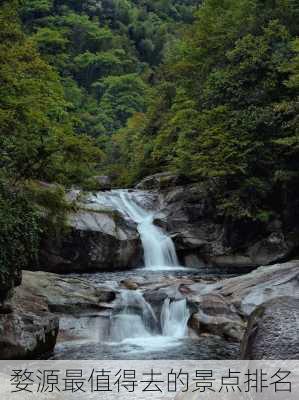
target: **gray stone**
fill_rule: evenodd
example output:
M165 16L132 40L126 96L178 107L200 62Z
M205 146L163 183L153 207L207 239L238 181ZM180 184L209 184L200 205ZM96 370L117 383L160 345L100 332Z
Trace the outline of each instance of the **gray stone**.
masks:
M100 286L93 285L91 281L83 278L68 276L63 276L52 273L23 271L23 281L20 288L25 292L34 295L41 296L45 301L52 312L75 313L85 312L89 310L102 310L106 308L106 304L113 301L116 297L114 288L102 285Z
M197 309L197 312L193 314L188 324L199 334L208 333L222 336L228 339L240 341L244 335L245 327L245 323L239 315L234 306L229 303L224 297L218 294L209 294L198 297L194 303Z
M180 290L195 309L189 324L199 335L206 332L220 335L224 337L236 340L240 340L243 336L245 327L244 322L248 320L252 312L265 304L269 301L277 301L287 296L293 298L296 303L299 298L299 261L293 261L288 263L278 264L271 266L261 267L250 273L213 283L205 282L199 282L190 284L186 283L180 286Z
M273 359L277 360L282 359L299 359L299 298L287 297L281 297L283 298L273 299L259 306L252 314L249 319L248 325L244 339L242 343L242 358L247 359Z
M22 287L17 288L11 305L11 309L9 313L0 313L0 359L24 359L36 357L46 353L52 352L55 346L59 327L59 323L58 318L49 311L47 303L44 298L35 294L32 294Z
M123 287L130 290L137 290L139 286L136 282L130 279L125 279L120 282Z
M58 238L45 238L42 243L40 254L40 260L38 269L46 271L62 273L71 272L82 272L125 269L136 266L141 256L141 245L139 235L136 228L136 225L125 220L118 212L105 210L93 209L88 209L85 204L85 209L80 209L69 217L69 231Z
M299 261L296 260L291 262L261 267L251 273L237 277L225 280L220 284L215 284L219 286L217 290L224 296L230 298L232 303L238 308L243 315L248 316L260 305L272 299L288 296L296 298L299 298Z
M265 223L245 219L236 221L223 218L217 214L216 202L216 195L220 180L212 179L207 182L192 184L183 184L178 178L176 185L170 185L163 187L159 187L162 207L155 219L155 223L170 233L175 243L180 260L185 263L186 257L191 256L203 261L205 264L233 271L240 270L246 271L251 268L255 268L261 265L269 265L287 259L299 245L299 235L284 230L282 222L278 219Z
M103 176L96 176L92 179L95 181L96 185L96 189L99 190L109 190L112 188L112 184L111 179L109 176L101 175Z

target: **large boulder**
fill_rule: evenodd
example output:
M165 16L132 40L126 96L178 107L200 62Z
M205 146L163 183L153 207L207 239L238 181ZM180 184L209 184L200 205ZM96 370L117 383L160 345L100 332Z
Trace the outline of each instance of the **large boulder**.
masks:
M261 265L269 265L285 259L299 246L299 236L292 231L284 231L282 222L276 219L266 223L243 219L236 221L219 216L217 209L217 191L220 184L218 179L212 179L208 182L188 184L183 184L178 178L176 186L172 185L162 187L158 186L160 190L162 207L155 219L155 223L161 226L170 233L175 243L180 260L184 265L193 266L212 265L223 269L235 271L240 270L246 272Z
M93 284L91 280L73 276L64 276L41 271L35 272L27 271L23 271L23 281L20 289L30 295L42 297L48 306L51 312L57 312L75 314L95 310L99 311L110 307L109 303L115 299L116 295L115 291L112 287Z
M89 277L64 276L41 271L33 272L24 270L22 284L17 288L9 306L0 310L0 359L21 359L36 358L51 353L54 349L59 331L59 318L63 326L64 317L76 319L81 316L96 316L109 314L115 306L115 299L120 289L113 286L96 284Z
M298 332L299 310L299 298L289 297L283 297L278 299L273 299L259 306L250 316L246 333L242 343L242 358L259 360L262 359L299 359L299 337Z
M295 298L299 298L299 261L295 260L290 262L261 267L248 274L225 280L221 283L216 285L215 289L225 297L230 299L231 303L239 310L241 314L247 317L259 306L269 301L288 296Z
M91 203L79 204L79 210L69 216L68 227L68 231L56 238L50 237L44 239L41 246L39 266L37 268L41 270L61 273L74 272L82 272L125 269L136 266L141 257L141 247L139 235L136 228L136 224L130 222L123 218L121 214L116 211L102 208Z
M198 297L194 303L198 310L192 315L189 322L190 327L194 329L198 334L209 333L220 336L230 340L240 341L244 334L245 328L245 324L233 305L232 305L222 296L218 294L209 294Z
M236 277L227 279L214 283L203 282L189 283L182 284L179 289L187 299L189 304L193 305L193 311L190 321L190 325L197 333L201 334L206 332L210 333L217 334L231 340L241 340L245 330L246 322L252 318L251 314L256 310L267 308L269 307L264 305L272 301L274 304L287 296L294 299L294 303L298 308L299 290L299 261L293 261L288 263L278 264L271 266L261 267L250 273ZM257 316L261 315L259 310ZM295 307L291 306L290 310ZM289 304L293 304L291 300ZM287 310L287 306L283 309Z
M225 279L215 283L194 283L191 285L183 285L181 289L183 289L190 301L197 302L198 297L209 294L215 294L220 295L228 301L237 310L239 314L247 318L257 307L270 300L288 296L299 298L299 260L295 260L290 262L286 263L260 267L250 273L231 278Z
M30 293L21 286L16 289L16 292L11 304L11 310L0 311L0 359L25 359L37 357L43 354L52 352L55 346L59 327L59 319L49 311L47 303L43 297Z
M279 232L272 232L256 241L252 241L247 244L243 251L239 250L235 252L233 248L229 250L229 254L218 255L216 254L208 257L209 262L217 266L229 268L230 267L257 267L261 265L268 265L287 258L296 247L298 242L287 238L281 231Z

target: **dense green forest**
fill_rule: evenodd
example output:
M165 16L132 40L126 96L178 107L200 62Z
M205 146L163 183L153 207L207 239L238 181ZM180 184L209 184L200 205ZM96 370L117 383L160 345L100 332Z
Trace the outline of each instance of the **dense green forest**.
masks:
M1 162L0 181L0 281L2 294L11 286L11 281L19 279L14 272L35 262L40 238L46 230L56 232L64 228L63 223L69 207L64 200L64 188L74 185L93 189L93 176L112 170L110 163L114 153L112 135L125 126L129 117L146 111L156 77L156 71L172 43L177 40L186 25L190 24L199 2L194 0L139 1L113 0L96 1L92 0L14 0L0 2L0 82L0 124L1 128L0 141Z
M290 221L297 223L297 213L299 152L298 119L299 52L298 26L299 4L296 0L274 0L268 1L230 0L224 1L210 0L205 2L196 13L193 25L171 46L164 59L146 113L135 114L128 122L127 126L113 135L114 151L124 167L123 182L132 183L137 179L154 171L173 170L194 181L213 181L216 188L219 215L235 219L244 218L266 221L282 214Z
M296 0L23 0L0 2L0 124L1 128L0 141L0 268L9 276L13 266L31 263L38 247L39 237L51 224L62 220L61 215L68 207L63 200L63 186L49 186L46 196L37 182L59 183L65 187L80 185L87 189L93 187L92 176L102 174L112 175L115 185L130 186L143 177L154 172L171 171L178 173L188 181L214 181L219 215L234 219L245 218L267 221L280 213L293 223L297 223L299 176L299 136L298 113L299 65L299 4Z

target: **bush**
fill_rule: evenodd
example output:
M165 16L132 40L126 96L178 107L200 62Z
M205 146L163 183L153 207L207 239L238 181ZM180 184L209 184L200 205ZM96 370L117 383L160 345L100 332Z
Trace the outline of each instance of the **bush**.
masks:
M14 286L20 284L21 270L28 267L31 263L36 263L37 259L38 247L41 229L37 212L35 207L31 204L25 191L15 188L0 180L0 300L3 300Z

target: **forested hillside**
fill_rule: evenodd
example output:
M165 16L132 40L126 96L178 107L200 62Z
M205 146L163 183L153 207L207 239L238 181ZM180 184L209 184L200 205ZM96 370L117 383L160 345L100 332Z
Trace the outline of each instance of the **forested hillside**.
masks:
M192 22L192 15L198 0L135 1L121 0L97 1L89 0L73 1L63 0L59 1L47 0L41 1L25 0L21 14L24 25L45 60L59 72L69 106L69 110L75 121L75 128L78 133L84 132L91 136L99 138L100 142L105 141L105 135L110 135L126 124L127 119L137 112L145 112L148 98L148 87L154 79L154 69L161 63L171 42L175 40L183 24Z
M233 358L243 357L251 359L298 359L298 326L298 265L299 237L299 0L1 0L0 5L0 359L25 359L53 355L53 359L118 359L142 356L146 359ZM240 275L229 279L227 274ZM55 346L58 333L59 346Z
M172 0L150 1L106 0L102 1L86 0L15 0L0 2L0 82L0 124L1 128L0 143L0 272L0 297L5 295L13 280L19 281L15 271L35 262L41 235L52 230L56 233L63 228L66 213L68 208L63 199L64 187L79 186L93 188L92 176L115 169L110 160L114 158L114 145L111 140L113 134L126 125L127 119L137 112L144 113L151 98L151 89L156 79L157 69L168 52L171 44L177 40L186 25L193 21L193 13L200 2L196 0ZM117 179L121 170L115 170ZM54 187L47 183L55 183Z
M207 0L196 14L196 20L181 40L177 40L166 54L159 72L159 79L150 100L147 113L135 114L129 121L127 127L113 136L115 160L119 166L118 156L124 168L123 182L131 183L143 176L153 172L172 170L193 181L216 181L219 214L234 219L246 218L268 221L282 214L286 223L297 224L299 169L298 93L299 85L299 44L298 33L299 3L294 0L261 1L257 0Z
M1 252L2 266L18 257L20 253L32 256L40 233L50 225L41 223L40 210L48 209L51 202L46 201L36 182L40 180L69 186L73 184L92 189L92 176L105 173L111 175L116 185L129 186L152 172L174 171L188 181L213 181L219 216L235 219L250 219L264 222L280 217L288 224L297 224L298 170L298 91L299 81L298 2L294 0L278 0L272 1L248 0L204 1L194 0L128 1L16 0L1 2L1 97L0 123L1 127L1 238L4 248L8 237L14 237L13 245ZM45 212L52 217L64 209L62 188L49 188L53 209ZM23 236L23 228L28 222L28 235Z

